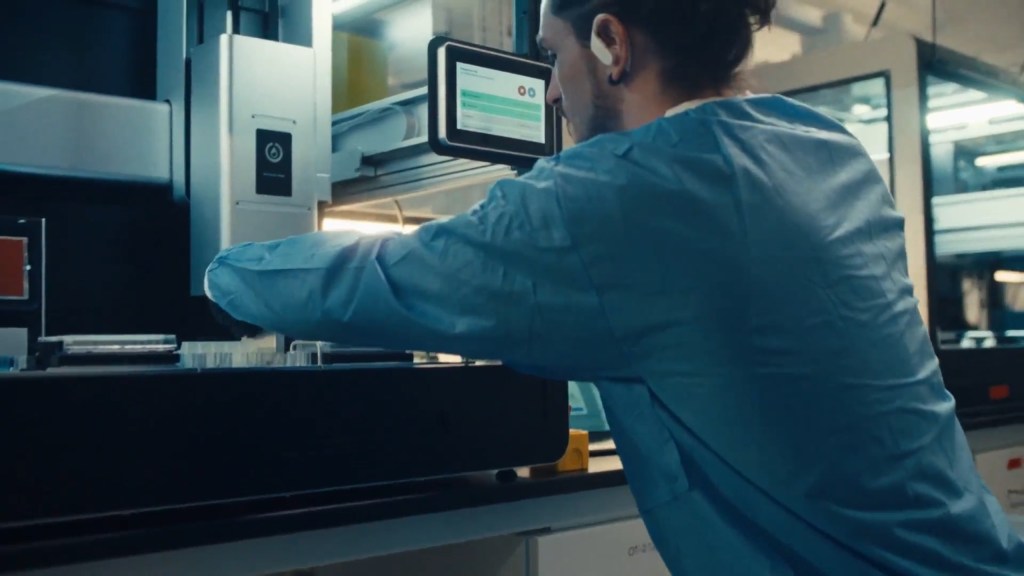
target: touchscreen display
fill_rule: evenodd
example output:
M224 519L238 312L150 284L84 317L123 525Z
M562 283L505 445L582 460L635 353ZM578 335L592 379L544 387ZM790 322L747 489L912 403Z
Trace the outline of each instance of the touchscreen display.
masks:
M541 79L486 68L458 61L456 65L457 115L457 129L544 144L546 139L545 112L545 82Z

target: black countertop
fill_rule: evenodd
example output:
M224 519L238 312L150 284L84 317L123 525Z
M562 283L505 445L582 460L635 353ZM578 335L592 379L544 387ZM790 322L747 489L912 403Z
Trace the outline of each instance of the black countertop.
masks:
M626 481L618 458L596 450L589 471L549 477L531 477L523 470L511 481L484 474L311 493L289 494L243 501L221 502L167 509L135 511L99 517L66 518L29 524L0 525L0 573L85 563L327 529L344 527L422 515L488 506L623 486ZM965 429L970 431L1024 422L1024 410L1019 404L1007 407L961 410L959 415Z
M305 494L159 510L142 511L99 517L64 519L28 525L0 526L0 573L90 562L318 530L519 501L622 486L626 483L619 459L613 455L592 457L589 471L548 477L531 476L524 470L513 480L499 479L493 474L488 474Z

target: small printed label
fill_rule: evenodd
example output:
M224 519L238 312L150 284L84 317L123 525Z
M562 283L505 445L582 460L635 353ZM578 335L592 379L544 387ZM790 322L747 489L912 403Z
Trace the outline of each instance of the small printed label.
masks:
M658 552L653 542L646 542L645 543L634 545L628 548L627 554L630 558Z

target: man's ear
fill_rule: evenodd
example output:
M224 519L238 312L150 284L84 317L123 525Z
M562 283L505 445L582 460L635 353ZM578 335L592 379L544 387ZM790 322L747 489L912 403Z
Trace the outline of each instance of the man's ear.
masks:
M617 17L604 13L600 13L593 20L590 48L599 62L610 69L609 78L613 83L620 82L623 76L628 73L631 60L631 48L628 30Z
M599 27L595 21L590 42L590 48L599 62L606 66L611 66L614 62L614 55L611 51L607 43L601 37L598 32Z

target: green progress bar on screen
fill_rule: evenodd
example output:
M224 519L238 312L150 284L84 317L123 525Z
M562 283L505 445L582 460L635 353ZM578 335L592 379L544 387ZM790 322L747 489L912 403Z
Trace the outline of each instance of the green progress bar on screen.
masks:
M502 116L507 116L519 119L541 121L543 116L543 105L471 91L463 90L461 94L462 98L462 104L464 108Z

